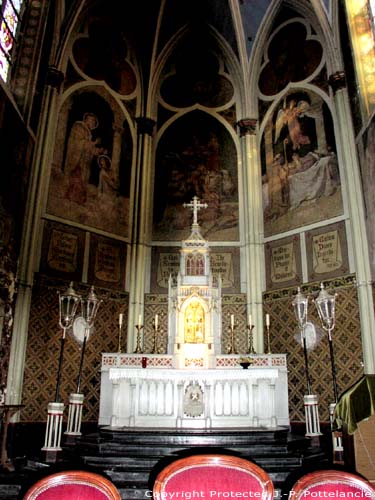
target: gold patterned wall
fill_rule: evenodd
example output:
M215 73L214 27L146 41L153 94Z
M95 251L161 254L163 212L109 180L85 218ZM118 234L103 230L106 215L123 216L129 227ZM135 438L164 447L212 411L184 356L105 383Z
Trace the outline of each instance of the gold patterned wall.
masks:
M61 330L58 324L59 313L58 302L58 291L62 292L66 290L68 283L63 281L41 278L37 280L33 290L24 380L23 400L24 408L21 415L22 421L41 421L46 420L48 402L54 401L60 349ZM99 308L95 323L95 329L88 341L85 353L81 384L81 390L85 395L85 401L83 415L83 421L97 421L99 408L101 353L118 351L118 320L120 312L124 313L126 322L128 307L128 296L124 293L95 288L97 296L104 300ZM80 347L69 332L65 342L61 386L61 400L67 404L70 392L75 392L80 358ZM88 294L89 286L74 284L76 292L84 296ZM63 416L67 417L67 410Z
M265 313L269 313L271 319L270 336L272 352L287 353L289 392L289 411L291 421L304 421L303 397L306 385L305 366L302 348L294 337L298 332L297 325L293 309L292 302L297 291L295 287L264 294L264 301ZM329 293L337 292L336 305L336 324L332 337L339 395L363 375L362 362L362 350L357 292L354 275L323 282ZM322 339L315 349L308 354L309 365L312 382L312 391L319 396L319 412L321 421L329 421L328 407L330 403L334 402L329 349L327 334L322 330ZM319 320L316 308L311 299L317 296L319 292L319 283L312 283L301 287L304 294L309 297L308 320L320 326Z

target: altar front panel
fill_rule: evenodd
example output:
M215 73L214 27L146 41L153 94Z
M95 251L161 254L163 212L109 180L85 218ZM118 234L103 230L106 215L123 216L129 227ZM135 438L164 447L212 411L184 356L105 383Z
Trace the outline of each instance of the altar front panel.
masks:
M266 427L289 426L287 381L286 366L282 363L275 363L280 366L273 367L269 356L258 356L261 365L244 370L239 367L219 368L207 370L191 369L187 370L154 368L123 367L119 366L106 366L102 371L101 398L99 424L117 427L158 427L195 428Z

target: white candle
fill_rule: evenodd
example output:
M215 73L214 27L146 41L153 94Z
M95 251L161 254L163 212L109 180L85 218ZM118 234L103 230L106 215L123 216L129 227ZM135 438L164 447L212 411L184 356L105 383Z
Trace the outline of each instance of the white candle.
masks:
M270 325L270 316L267 312L266 317L266 326L269 327Z
M230 317L231 327L235 326L234 325L234 316L232 313Z
M138 324L139 326L142 325L142 318L141 314L139 314L138 319Z
M119 316L119 326L121 327L123 324L123 313L120 313Z
M154 324L156 329L158 328L158 314L155 314Z
M249 314L249 326L252 326L252 316L253 315Z

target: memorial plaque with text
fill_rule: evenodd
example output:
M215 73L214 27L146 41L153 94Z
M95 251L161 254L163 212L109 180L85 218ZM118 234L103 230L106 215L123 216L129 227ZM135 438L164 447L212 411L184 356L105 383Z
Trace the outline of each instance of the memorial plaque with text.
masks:
M309 280L319 280L342 275L349 272L348 258L346 236L345 227L344 223L338 223L310 231L306 233L306 244Z
M235 248L233 249L212 249L210 256L210 264L212 273L214 278L221 277L222 283L222 289L227 291L227 293L233 293L238 291L236 285L239 278L239 250ZM153 248L152 267L155 271L152 276L152 291L155 293L166 293L168 289L168 281L170 276L175 279L180 269L180 252L169 247L164 249Z
M52 222L47 222L45 227L40 268L41 272L50 276L63 277L69 279L80 281L82 278L83 252L84 248L84 232L75 228Z
M265 245L266 263L266 269L267 289L273 289L287 286L291 286L300 282L302 278L300 248L299 236L296 236L270 242Z
M90 235L90 250L89 269L88 276L90 284L111 288L124 289L124 272L126 257L126 248L124 243L95 235Z

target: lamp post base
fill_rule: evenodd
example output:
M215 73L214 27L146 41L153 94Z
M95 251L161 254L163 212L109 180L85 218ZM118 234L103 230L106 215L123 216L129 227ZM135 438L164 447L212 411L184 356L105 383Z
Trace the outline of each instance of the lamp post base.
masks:
M308 394L304 396L305 417L306 423L306 430L305 437L314 437L322 435L320 431L319 411L318 404L318 395Z
M329 413L332 435L332 441L333 459L333 463L343 464L343 455L344 451L343 446L342 437L341 433L333 431L334 415L335 411L336 403L331 403L329 406Z
M64 434L67 438L70 443L74 442L76 437L81 435L82 412L83 408L84 395L80 393L71 393L69 397L69 409L68 418L67 429Z
M45 442L42 451L46 452L46 462L56 462L57 458L58 452L62 451L61 444L62 426L64 407L64 403L54 402L50 402L48 405L48 414L46 430L45 437Z

